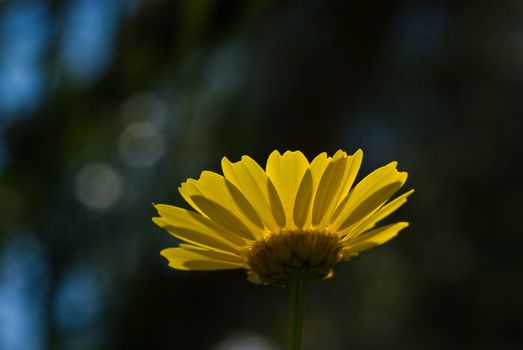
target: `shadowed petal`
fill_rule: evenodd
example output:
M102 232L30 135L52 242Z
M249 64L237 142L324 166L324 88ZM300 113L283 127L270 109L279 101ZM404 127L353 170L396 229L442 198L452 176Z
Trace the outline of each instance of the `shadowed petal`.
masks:
M294 152L288 151L282 155L277 151L275 151L269 156L266 167L267 174L274 185L277 192L280 198L285 212L286 218L287 226L294 226L293 214L296 197L300 183L309 165L309 163L304 155L298 151Z
M293 215L295 224L299 228L308 228L312 223L312 218L313 202L317 192L318 187L324 172L332 159L325 153L320 153L311 163L304 175L300 184L296 197L295 206Z
M245 240L239 236L224 230L209 219L191 211L168 205L159 204L155 206L161 216L152 219L157 225L163 228L176 237L185 241L210 249L234 252L247 244Z
M401 230L409 226L409 222L400 222L381 227L367 232L353 239L345 240L345 246L342 250L343 257L347 259L353 256L357 256L360 252L385 243L396 236Z
M186 245L176 248L170 248L162 250L160 254L166 258L169 262L169 266L176 269L185 270L217 270L245 268L245 265L239 257L226 254L220 252L212 251Z
M371 214L384 204L398 189L402 187L407 178L407 173L397 171L395 161L374 171L357 184L354 188L344 199L340 204L332 216L330 226L331 230L340 232L340 234L346 234L349 229L360 220Z
M231 183L221 175L207 171L203 171L199 180L185 183L180 190L185 199L189 199L194 207L201 213L230 231L248 239L261 239L263 236L264 228L263 223L255 210L239 190Z
M263 169L253 160L247 156L243 156L241 161L232 164L226 157L222 158L222 167L225 178L235 185L244 195L263 221L268 229L273 232L277 232L281 228L285 227L285 213L279 197L274 186Z

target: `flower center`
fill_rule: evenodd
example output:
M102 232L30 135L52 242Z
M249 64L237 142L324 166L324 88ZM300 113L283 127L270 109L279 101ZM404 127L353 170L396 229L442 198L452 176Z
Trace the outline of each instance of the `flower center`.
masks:
M278 233L271 234L263 240L254 242L246 253L247 262L250 268L249 279L254 282L267 284L286 285L288 280L289 273L299 270L304 270L310 277L321 278L327 278L331 276L333 267L341 260L340 252L342 247L338 236L327 231L307 230L283 230Z

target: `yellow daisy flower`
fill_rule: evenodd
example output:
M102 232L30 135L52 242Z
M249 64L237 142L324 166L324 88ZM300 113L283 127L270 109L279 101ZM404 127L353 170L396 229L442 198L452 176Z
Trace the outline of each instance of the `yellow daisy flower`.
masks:
M204 170L198 180L189 179L178 188L182 196L197 212L163 204L154 205L160 215L152 220L174 236L185 242L174 248L165 249L161 253L168 261L170 267L182 270L201 270L246 269L250 280L256 283L286 285L291 272L302 271L309 276L324 278L332 276L334 266L341 261L345 261L365 250L387 242L408 226L408 222L399 222L375 228L376 224L403 205L413 189L392 200L388 200L405 184L407 173L396 170L397 162L392 162L374 171L354 186L354 182L362 161L363 153L360 149L351 156L340 150L331 157L322 152L310 163L302 153L287 151L282 155L277 151L271 152L264 170L249 156L243 156L240 161L233 163L224 157L222 163L223 175Z

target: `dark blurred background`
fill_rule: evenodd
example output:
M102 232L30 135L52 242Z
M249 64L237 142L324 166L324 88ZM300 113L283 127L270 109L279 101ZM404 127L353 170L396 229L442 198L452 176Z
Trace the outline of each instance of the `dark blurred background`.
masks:
M222 155L234 160L247 153L263 164L271 150L300 149L310 158L321 152L365 150L362 175L394 159L410 174L407 188L416 188L415 196L392 219L410 221L412 226L391 242L337 267L334 279L309 285L303 349L523 349L521 316L523 311L521 171L523 117L523 1L392 0L357 2L352 1L84 0L0 1L0 350L70 349L153 349L272 350L284 348L287 324L286 289L258 286L246 281L244 271L184 272L169 269L158 251L178 242L151 223L153 202L186 206L177 192L178 184L205 169L218 171Z

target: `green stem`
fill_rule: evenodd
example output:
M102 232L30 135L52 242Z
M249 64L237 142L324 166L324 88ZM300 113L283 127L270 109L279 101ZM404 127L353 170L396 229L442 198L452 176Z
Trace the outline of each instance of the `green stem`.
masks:
M304 294L305 288L306 272L299 270L289 275L289 282L288 286L289 290L289 335L288 350L299 350L301 346L302 325L303 317Z

